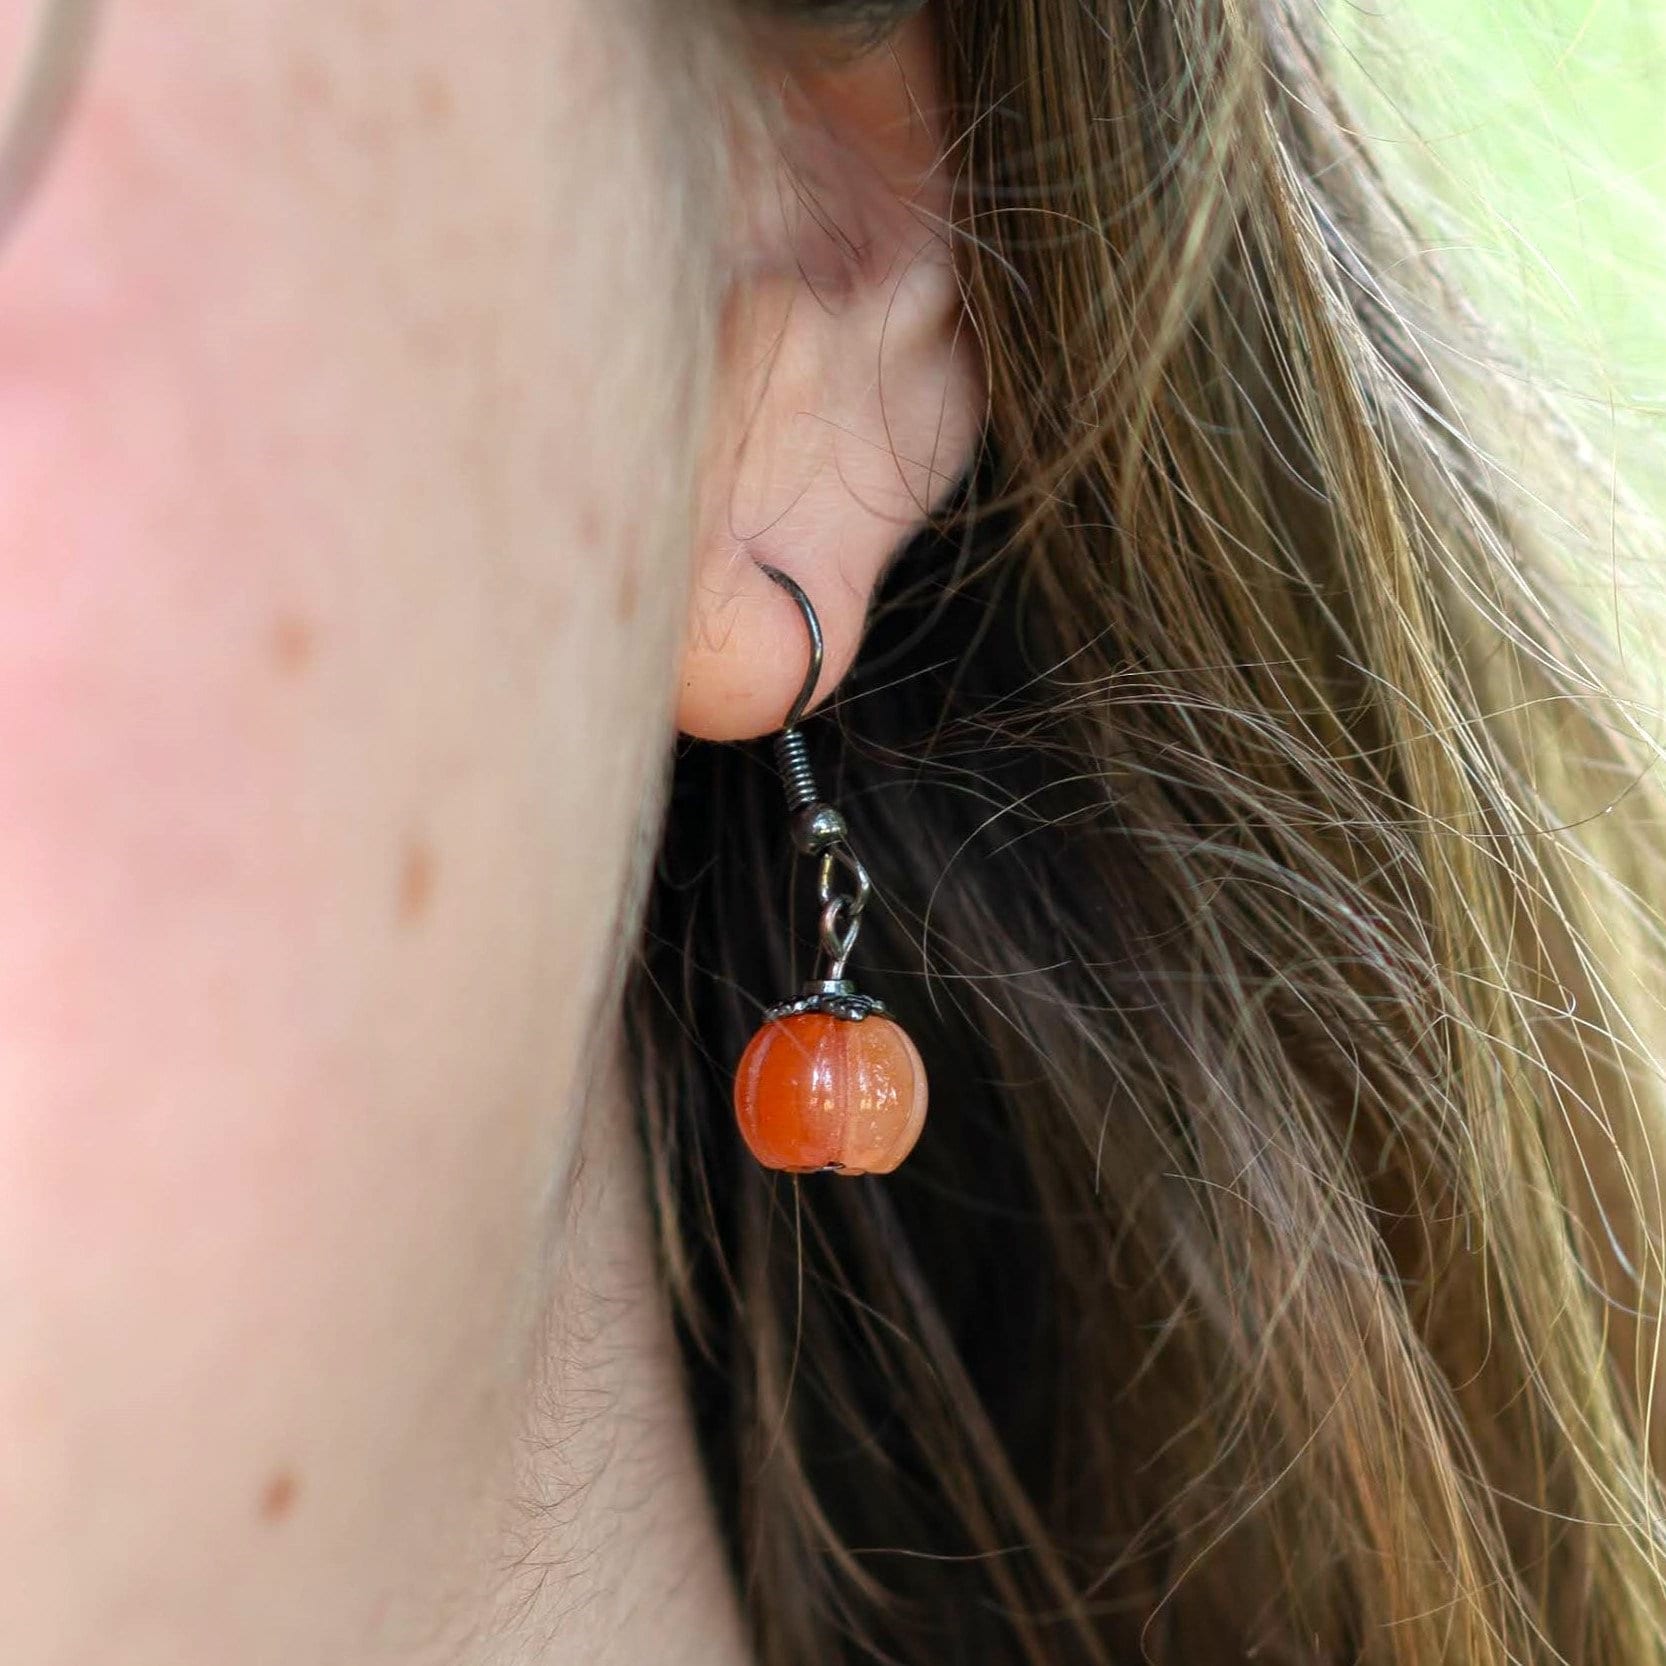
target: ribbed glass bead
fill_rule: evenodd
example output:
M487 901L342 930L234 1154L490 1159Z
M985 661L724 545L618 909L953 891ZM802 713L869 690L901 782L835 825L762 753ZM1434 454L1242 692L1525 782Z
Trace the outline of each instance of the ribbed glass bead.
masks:
M832 1169L850 1176L894 1171L913 1147L924 1125L928 1086L920 1054L902 1027L878 1013L854 1020L814 1011L769 1020L753 1037L741 1059L735 1080L735 1109L741 1133L757 1161L772 1169L799 1172Z

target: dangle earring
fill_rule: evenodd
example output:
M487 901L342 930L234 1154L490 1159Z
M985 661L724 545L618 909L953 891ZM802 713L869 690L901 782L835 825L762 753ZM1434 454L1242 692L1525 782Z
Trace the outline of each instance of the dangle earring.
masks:
M765 565L763 571L796 601L809 634L810 663L805 682L774 744L797 850L819 860L820 966L797 998L768 1009L736 1068L734 1103L740 1130L753 1155L765 1167L799 1173L826 1170L850 1176L892 1172L911 1151L924 1125L928 1087L922 1060L913 1042L876 999L860 993L845 972L871 892L869 875L848 844L848 827L839 811L819 798L799 724L820 677L824 643L817 615L804 589L785 573Z

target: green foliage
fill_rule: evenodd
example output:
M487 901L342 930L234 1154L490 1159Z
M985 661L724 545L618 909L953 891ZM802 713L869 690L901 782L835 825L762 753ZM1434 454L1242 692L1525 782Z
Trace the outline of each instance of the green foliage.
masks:
M1387 0L1383 10L1337 6L1330 18L1378 144L1425 187L1471 292L1533 371L1585 405L1594 437L1615 446L1647 484L1666 475L1666 131L1666 5L1660 0Z

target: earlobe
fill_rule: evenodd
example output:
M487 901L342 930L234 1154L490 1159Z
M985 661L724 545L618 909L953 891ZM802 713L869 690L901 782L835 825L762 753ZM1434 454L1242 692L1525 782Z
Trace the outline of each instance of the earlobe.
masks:
M826 663L817 698L826 698L854 659L872 596L892 555L943 501L969 466L983 419L982 375L953 264L949 230L951 188L943 158L945 132L931 29L923 15L862 60L790 76L779 128L779 167L764 171L744 209L752 246L736 261L726 305L720 397L704 494L712 508L696 559L678 721L684 733L716 741L761 735L780 725L804 672L803 631L792 602L761 572L760 563L788 572L812 596L826 635Z

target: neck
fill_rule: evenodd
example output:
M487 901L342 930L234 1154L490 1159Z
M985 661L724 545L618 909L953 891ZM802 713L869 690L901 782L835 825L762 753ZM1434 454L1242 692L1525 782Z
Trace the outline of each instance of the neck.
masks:
M618 1071L591 1101L563 1200L546 1286L549 1295L539 1369L527 1395L513 1499L497 1559L502 1578L487 1639L468 1658L473 1666L542 1666L583 1661L586 1666L743 1666L749 1659L738 1606L698 1460L666 1297L653 1252L642 1160Z

